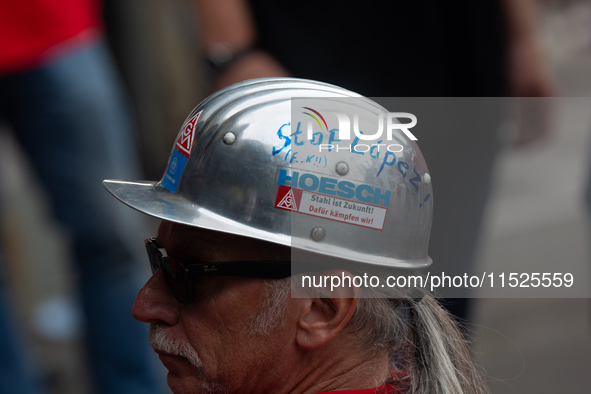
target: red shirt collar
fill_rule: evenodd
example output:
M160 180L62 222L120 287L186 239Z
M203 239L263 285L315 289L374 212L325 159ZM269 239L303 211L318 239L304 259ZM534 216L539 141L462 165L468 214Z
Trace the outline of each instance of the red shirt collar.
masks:
M392 385L387 385L379 387L369 389L355 390L332 391L320 393L317 394L399 394L399 391Z

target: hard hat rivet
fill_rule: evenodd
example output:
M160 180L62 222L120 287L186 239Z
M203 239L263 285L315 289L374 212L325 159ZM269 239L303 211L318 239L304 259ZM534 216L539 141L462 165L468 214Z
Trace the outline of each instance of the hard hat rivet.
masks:
M223 142L228 145L230 145L234 143L236 139L236 135L235 134L231 132L227 132L224 136L223 138Z
M344 162L340 162L336 164L336 169L335 169L337 174L342 176L347 174L349 170L349 169L348 165Z
M325 238L326 232L322 227L315 227L311 232L311 236L314 241L319 242L323 240Z
M427 173L426 172L423 176L423 182L425 185L429 185L431 182L431 176Z

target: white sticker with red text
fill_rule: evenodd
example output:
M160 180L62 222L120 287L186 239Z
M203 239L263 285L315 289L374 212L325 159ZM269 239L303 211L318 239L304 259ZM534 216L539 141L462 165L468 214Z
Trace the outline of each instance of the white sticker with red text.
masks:
M345 223L379 230L382 231L387 212L387 208L382 207L320 194L286 186L279 186L275 207L286 210Z

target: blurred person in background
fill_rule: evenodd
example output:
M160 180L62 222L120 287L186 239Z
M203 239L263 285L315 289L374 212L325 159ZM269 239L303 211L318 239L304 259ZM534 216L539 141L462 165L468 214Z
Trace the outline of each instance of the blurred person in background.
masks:
M543 59L536 30L535 0L488 0L475 2L464 0L452 4L435 0L407 1L369 1L353 5L338 1L308 2L257 0L194 0L201 28L200 35L204 52L211 69L211 84L213 90L250 78L291 76L318 80L342 86L368 97L400 97L398 110L417 114L417 136L433 177L436 205L429 251L438 268L446 272L469 273L473 262L483 215L492 177L494 160L501 146L498 136L502 117L503 101L497 100L496 114L482 121L476 134L468 127L454 128L454 121L463 118L462 108L452 108L453 113L444 113L437 103L421 117L423 101L412 101L414 97L539 97L555 95L554 81ZM522 147L542 136L544 127L521 129L512 143ZM468 318L469 300L460 298L444 302L453 314L463 319Z
M49 199L50 205L57 218L71 236L81 299L84 310L89 367L96 393L157 393L157 386L148 360L147 331L133 320L129 311L140 285L138 266L143 257L134 247L135 240L127 238L141 230L139 219L122 210L102 191L101 182L105 177L134 177L139 174L131 125L122 91L103 38L99 3L95 0L0 0L0 123L11 131L28 157ZM0 303L0 392L5 393L35 393L41 390L29 365L23 361L13 321L8 315L9 304L5 298ZM0 291L4 293L4 283L0 281Z

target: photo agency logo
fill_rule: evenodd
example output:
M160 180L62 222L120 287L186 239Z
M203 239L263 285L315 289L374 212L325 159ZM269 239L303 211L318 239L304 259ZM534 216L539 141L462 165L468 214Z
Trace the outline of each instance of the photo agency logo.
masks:
M402 159L407 150L412 155L416 148L414 142L418 140L410 130L417 124L417 116L406 112L389 112L374 102L362 97L324 97L320 98L294 98L290 100L291 114L289 119L283 119L275 125L277 138L272 150L272 156L282 158L287 165L296 166L305 166L311 169L325 170L332 163L355 161L370 157L377 177L386 169L396 167L401 176L406 178L408 171L414 172L408 161Z
M384 114L377 113L373 114L365 114L365 127L361 126L360 114L355 112L350 116L347 112L339 110L323 110L326 116L335 120L337 128L329 128L326 118L321 112L306 105L301 113L310 117L305 123L306 138L314 145L318 145L318 152L334 151L338 152L345 150L350 152L359 153L374 151L402 152L404 148L401 144L394 142L393 131L398 129L413 141L419 140L408 130L417 124L417 117L411 113L401 112L388 112ZM296 135L301 133L301 122L298 121ZM325 133L329 135L328 143L323 143ZM408 123L400 123L404 119L410 119ZM373 126L374 134L369 131L371 126ZM385 139L382 137L385 131ZM346 141L351 141L347 145Z

